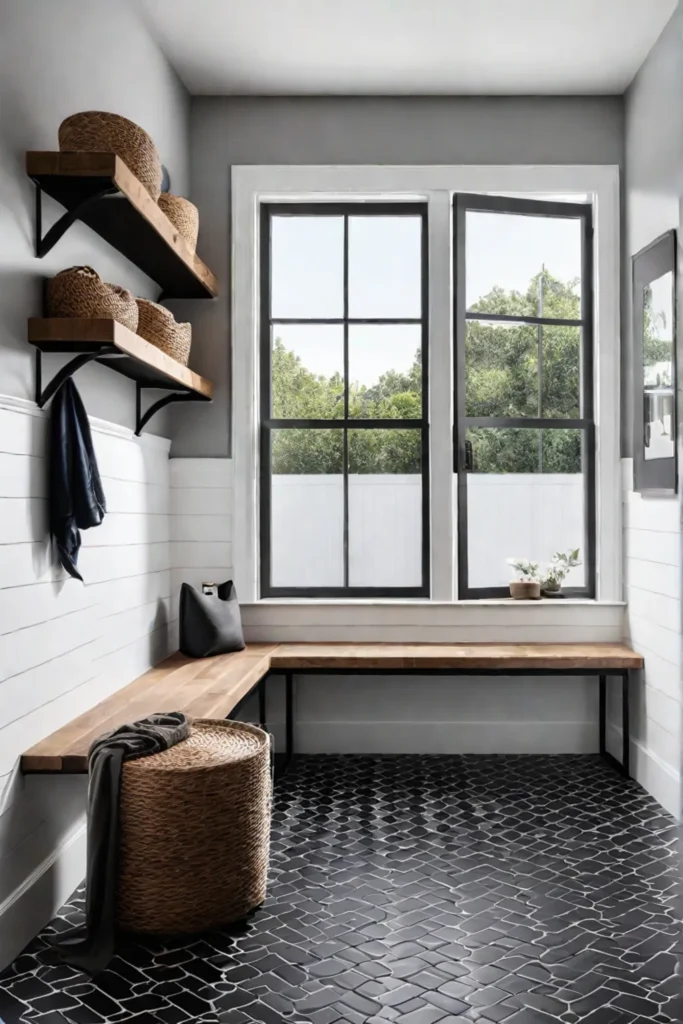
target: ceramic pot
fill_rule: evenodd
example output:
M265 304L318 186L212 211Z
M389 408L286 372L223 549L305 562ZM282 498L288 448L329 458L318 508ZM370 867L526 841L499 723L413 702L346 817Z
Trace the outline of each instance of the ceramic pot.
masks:
M509 583L511 598L519 600L538 600L541 596L541 587L539 582L529 581L513 581Z

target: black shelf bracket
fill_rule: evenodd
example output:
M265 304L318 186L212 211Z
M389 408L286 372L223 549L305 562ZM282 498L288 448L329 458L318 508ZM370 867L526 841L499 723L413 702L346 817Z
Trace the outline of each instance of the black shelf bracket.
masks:
M139 436L144 427L156 413L171 403L184 402L211 401L209 397L193 391L175 391L165 396L154 403L142 414L142 391L146 386L137 382L136 387L136 424L135 435ZM148 389L158 389L158 385L149 385Z
M61 216L43 237L42 230L42 199L43 191L39 182L35 181L36 188L35 253L38 258L46 256L74 222L80 219L86 211L106 197L116 195L119 191L116 186L110 185L87 197L78 204Z
M35 386L35 400L38 407L42 409L56 393L65 381L72 376L79 369L90 362L106 356L113 358L122 355L113 346L100 346L92 351L79 354L72 359L59 370L43 390L42 383L42 351L36 347Z
M88 351L78 353L63 366L43 389L42 358L42 350L37 347L35 353L35 401L39 408L44 408L67 379L73 376L76 371L91 362L98 361L105 365L116 359L125 360L130 358L127 353L120 351L115 345L103 343L93 343ZM211 401L211 397L189 389L183 389L181 385L170 382L166 385L162 380L143 383L136 379L136 396L135 435L139 436L145 426L157 412L169 404L180 402ZM164 396L149 406L143 414L142 408L142 390L163 390L167 392ZM130 378L127 366L123 368L112 367Z

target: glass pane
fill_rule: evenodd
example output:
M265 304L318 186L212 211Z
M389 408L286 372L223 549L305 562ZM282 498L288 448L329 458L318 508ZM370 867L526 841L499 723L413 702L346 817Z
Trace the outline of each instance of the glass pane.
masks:
M343 445L342 430L281 429L272 431L271 450L272 463L271 584L277 587L321 587L344 586L343 469Z
M650 283L644 294L643 350L644 372L644 407L645 439L644 456L646 460L674 458L674 438L673 419L674 397L673 391L674 381L673 369L674 351L673 328L673 272L668 272Z
M306 418L323 419L344 417L344 330L342 325L300 324L276 324L271 328L272 360L272 415L276 418L302 419Z
M468 431L467 440L471 443L474 470L467 475L468 545L468 581L471 588L507 587L512 573L506 559L513 558L529 560L547 569L556 552L570 552L579 547L581 562L585 561L585 478L582 472L582 431L574 429L542 430L519 428L475 428ZM562 586L581 587L585 585L585 569L582 565L571 570Z
M465 339L466 381L466 416L538 416L538 334L536 326L494 323L489 321L467 321Z
M284 318L327 319L343 317L344 247L344 217L308 216L287 216L273 216L271 224L271 315L274 319Z
M372 318L413 319L421 317L421 241L422 219L416 216L353 216L349 218L349 317L354 318Z
M350 417L375 418L419 418L421 414L421 325L349 325L349 378L350 382L349 413Z
M579 418L580 412L581 328L575 327L537 325L479 320L466 321L465 336L466 383L466 416L531 416ZM539 395L539 349L542 357L541 391Z
M358 587L416 587L421 585L422 509L421 430L372 430L350 430L348 436L349 482L349 584Z
M468 311L567 319L580 319L581 277L581 245L582 221L577 219L466 211L466 301Z
M582 413L581 398L581 354L582 332L580 327L543 325L538 327L542 342L542 391L540 415L547 418L580 418Z

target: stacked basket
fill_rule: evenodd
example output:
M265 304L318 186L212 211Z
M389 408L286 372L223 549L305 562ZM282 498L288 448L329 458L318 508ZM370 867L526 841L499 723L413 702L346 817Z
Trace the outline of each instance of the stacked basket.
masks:
M192 327L190 323L178 323L168 309L152 301L142 298L137 298L138 320L138 326L137 333L152 344L159 348L172 358L186 366L188 362L191 342Z
M47 311L49 316L88 319L114 319L152 344L183 365L187 365L190 351L192 329L190 323L178 323L168 309L147 299L136 298L128 291L118 286L104 282L93 268L86 266L75 266L62 271L49 281L47 287Z
M145 131L133 122L119 115L100 111L87 111L72 114L60 124L58 132L59 147L62 152L87 152L116 153L143 185L154 201L158 200L161 191L162 171L160 156L152 139Z
M191 324L177 322L169 309L146 299L136 298L123 288L105 283L91 267L73 267L58 274L48 284L48 312L51 317L110 318L115 319L183 365L187 365L191 342ZM87 152L114 153L120 157L194 251L198 235L198 212L196 207L185 198L161 191L163 170L159 154L151 137L135 123L119 115L101 111L87 111L70 115L59 127L59 147L62 152Z
M88 319L102 318L115 319L133 332L137 331L139 316L135 297L128 291L118 286L104 282L92 267L86 266L75 266L62 271L49 281L47 287L47 311L49 316Z
M117 154L140 181L153 199L193 250L196 248L199 223L198 210L188 199L161 191L163 170L159 153L151 137L140 127L133 122L117 114L100 111L85 111L71 115L63 121L59 128L59 146L61 151L74 152L104 152Z
M196 206L186 199L167 192L162 192L158 200L159 207L189 244L193 251L196 247L199 227L199 215Z

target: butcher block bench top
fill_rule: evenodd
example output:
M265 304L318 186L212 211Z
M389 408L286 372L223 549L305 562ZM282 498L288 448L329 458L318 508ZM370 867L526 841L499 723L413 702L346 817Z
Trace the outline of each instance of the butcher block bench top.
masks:
M35 745L22 756L21 765L23 772L86 773L88 751L93 741L104 733L155 712L177 710L193 717L225 718L269 671L292 671L312 669L346 669L357 672L382 669L413 670L453 669L462 672L468 669L568 671L641 669L642 657L622 643L569 644L495 644L297 643L250 644L241 652L196 660L177 653Z

